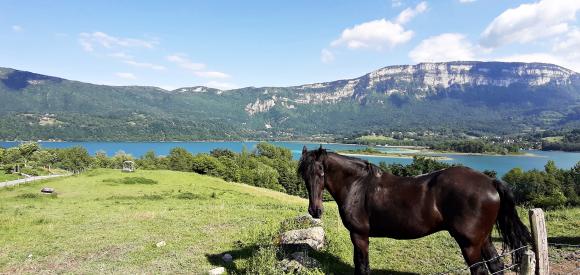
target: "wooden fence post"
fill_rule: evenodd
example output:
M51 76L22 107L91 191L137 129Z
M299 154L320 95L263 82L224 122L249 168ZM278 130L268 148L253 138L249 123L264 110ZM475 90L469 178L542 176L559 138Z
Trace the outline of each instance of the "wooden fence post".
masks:
M522 258L521 269L520 269L522 275L535 275L536 268L536 264L535 253L531 250L526 250Z
M536 262L537 268L536 275L549 275L549 265L548 250L547 233L545 225L544 213L542 209L537 208L529 210L529 217L531 225L532 232L532 236L534 243L534 250L536 257Z

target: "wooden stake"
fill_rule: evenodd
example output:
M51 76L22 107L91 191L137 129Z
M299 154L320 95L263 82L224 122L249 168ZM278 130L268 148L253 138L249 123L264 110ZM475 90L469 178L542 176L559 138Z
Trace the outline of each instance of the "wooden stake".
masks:
M545 225L544 213L542 209L538 208L529 210L529 217L532 229L532 235L534 243L534 250L536 257L536 262L537 266L536 275L549 275L549 265L548 250L547 233Z
M521 269L521 274L524 275L535 275L536 267L536 261L535 254L532 250L527 250L524 254L522 258Z

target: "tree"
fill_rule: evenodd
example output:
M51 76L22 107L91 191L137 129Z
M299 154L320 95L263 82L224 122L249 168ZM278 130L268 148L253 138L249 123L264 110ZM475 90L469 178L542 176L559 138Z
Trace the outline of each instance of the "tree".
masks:
M292 160L292 154L290 150L286 148L280 147L278 147L272 144L264 142L261 142L257 144L256 153L257 156L262 156L266 157L270 159L279 159L288 160L286 161Z
M379 165L382 171L395 175L400 176L414 176L439 170L447 168L452 166L452 165L427 158L419 156L414 156L413 161L411 164L405 166L400 164L392 164L388 165L384 162L380 162Z
M112 167L111 160L107 155L105 151L100 150L98 151L97 151L93 160L93 165L94 167L103 168L110 168Z
M154 151L153 150L149 150L142 156L136 162L139 167L143 169L147 169L151 170L155 169L159 169L158 164L158 160L156 155Z
M231 159L235 158L237 154L231 150L228 149L216 148L210 151L210 155L217 158L224 157L231 158Z
M168 166L170 170L185 171L191 171L193 159L193 156L186 149L179 147L172 148L168 156Z
M27 143L23 143L18 146L18 151L19 149L20 154L24 160L26 166L27 161L30 160L31 157L33 153L39 150L40 150L40 145L39 147L38 143L33 142L29 142Z
M52 150L39 150L37 151L36 151L32 154L31 159L36 165L41 165L39 166L47 167L50 172L51 168L58 160L57 154Z
M240 182L241 180L241 169L239 165L237 160L238 158L236 157L232 158L224 156L222 156L218 158L218 159L225 169L224 168L223 173L220 177L225 180L231 182Z
M222 176L226 169L220 161L216 158L208 154L198 154L192 158L192 164L191 171L201 174L205 174L215 176Z
M123 163L126 161L131 161L133 160L133 156L132 156L129 154L128 154L122 150L117 151L111 160L111 164L112 168L119 169L120 169L123 167Z
M64 169L77 173L79 173L91 165L92 160L87 150L83 147L79 146L61 149L56 152L60 161L59 166Z
M5 150L3 158L3 162L4 163L5 170L10 173L15 172L19 172L20 167L25 163L25 159L22 157L21 152L18 147L12 147Z

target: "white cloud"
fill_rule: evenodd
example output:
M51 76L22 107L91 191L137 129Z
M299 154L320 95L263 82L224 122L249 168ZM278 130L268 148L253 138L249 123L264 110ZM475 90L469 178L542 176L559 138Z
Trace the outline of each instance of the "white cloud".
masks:
M557 40L552 47L552 51L560 54L565 55L569 58L576 59L580 59L580 28L576 28L566 33L564 37Z
M117 48L143 48L152 49L159 43L154 40L145 40L141 39L129 38L118 37L112 36L103 32L98 32L86 33L84 32L79 34L79 43L85 51L89 51L90 52L94 51L95 47L98 46L108 49Z
M175 54L167 56L166 55L166 59L171 62L188 71L192 71L194 75L204 78L212 78L223 79L228 78L231 76L223 72L215 71L202 71L206 66L205 64L192 62L186 55L182 54ZM220 82L214 82L217 83L222 83ZM222 86L225 87L227 86Z
M415 62L440 62L447 61L470 60L475 60L476 51L475 47L468 41L464 35L457 33L445 33L437 36L430 37L424 40L409 53L409 57Z
M89 52L93 52L94 50L94 48L92 44L87 41L83 39L78 39L79 43L83 49L84 51Z
M472 3L476 1L477 0L459 0L460 3Z
M339 38L331 42L331 46L336 47L341 46L345 46L350 49L356 49L367 48L377 50L381 50L385 48L392 48L398 45L408 42L413 36L413 31L404 29L403 25L417 15L423 12L428 8L426 2L421 2L414 8L408 8L401 12L393 22L384 18L363 23L344 30Z
M195 63L190 61L185 55L179 54L173 54L175 55L170 55L166 57L167 60L171 62L176 64L182 68L189 70L195 71L204 69L205 68L205 64L201 63Z
M394 6L394 8L399 7L403 5L403 1L401 0L391 0L391 4L393 8Z
M20 32L24 29L19 25L14 25L10 28L15 32Z
M132 60L123 60L124 63L135 67L144 68L155 70L166 70L165 66L153 64L145 62L139 62Z
M223 82L213 81L211 81L207 83L206 82L205 86L222 90L228 90L237 88L237 86L235 84Z
M327 49L322 49L321 54L321 61L324 63L328 63L332 62L335 58L334 54L329 50Z
M133 59L133 56L129 55L124 52L117 52L109 54L110 57L112 57L120 59Z
M130 80L136 80L137 78L133 73L123 72L119 72L115 74L115 75L120 78Z
M414 8L407 8L400 13L397 17L395 22L402 25L407 23L408 22L417 15L422 13L426 11L428 6L426 2L421 2Z
M550 50L543 52L539 52L510 55L498 58L497 59L501 61L522 62L535 62L550 63L559 65L575 71L580 72L580 48L580 28L575 28L555 40Z
M377 50L381 50L386 47L388 48L392 48L400 44L403 44L409 41L413 35L413 31L407 31L400 25L389 21L385 19L382 19L366 22L343 31L340 38L332 42L331 46L335 47L343 45L350 49L370 48Z
M555 64L575 71L580 72L580 59L572 60L568 59L562 56L557 55L552 53L546 53L538 52L540 53L518 54L512 55L496 58L494 59L498 61L511 62L516 62L539 63L546 63Z
M231 77L227 74L222 72L214 71L197 71L193 73L197 76L205 78L219 78L221 79L227 78Z
M481 44L486 47L496 47L512 43L528 43L543 38L550 37L567 32L569 28L568 22L574 21L577 11L580 10L580 1L576 0L560 0L556 1L550 0L544 0L530 4L523 4L515 8L506 10L492 21L483 32L481 36Z

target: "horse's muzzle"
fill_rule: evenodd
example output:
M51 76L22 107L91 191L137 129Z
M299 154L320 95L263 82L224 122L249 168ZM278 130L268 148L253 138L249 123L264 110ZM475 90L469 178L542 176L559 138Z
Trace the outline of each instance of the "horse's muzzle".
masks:
M308 211L311 216L316 219L319 219L322 215L323 211L322 208L309 208Z

